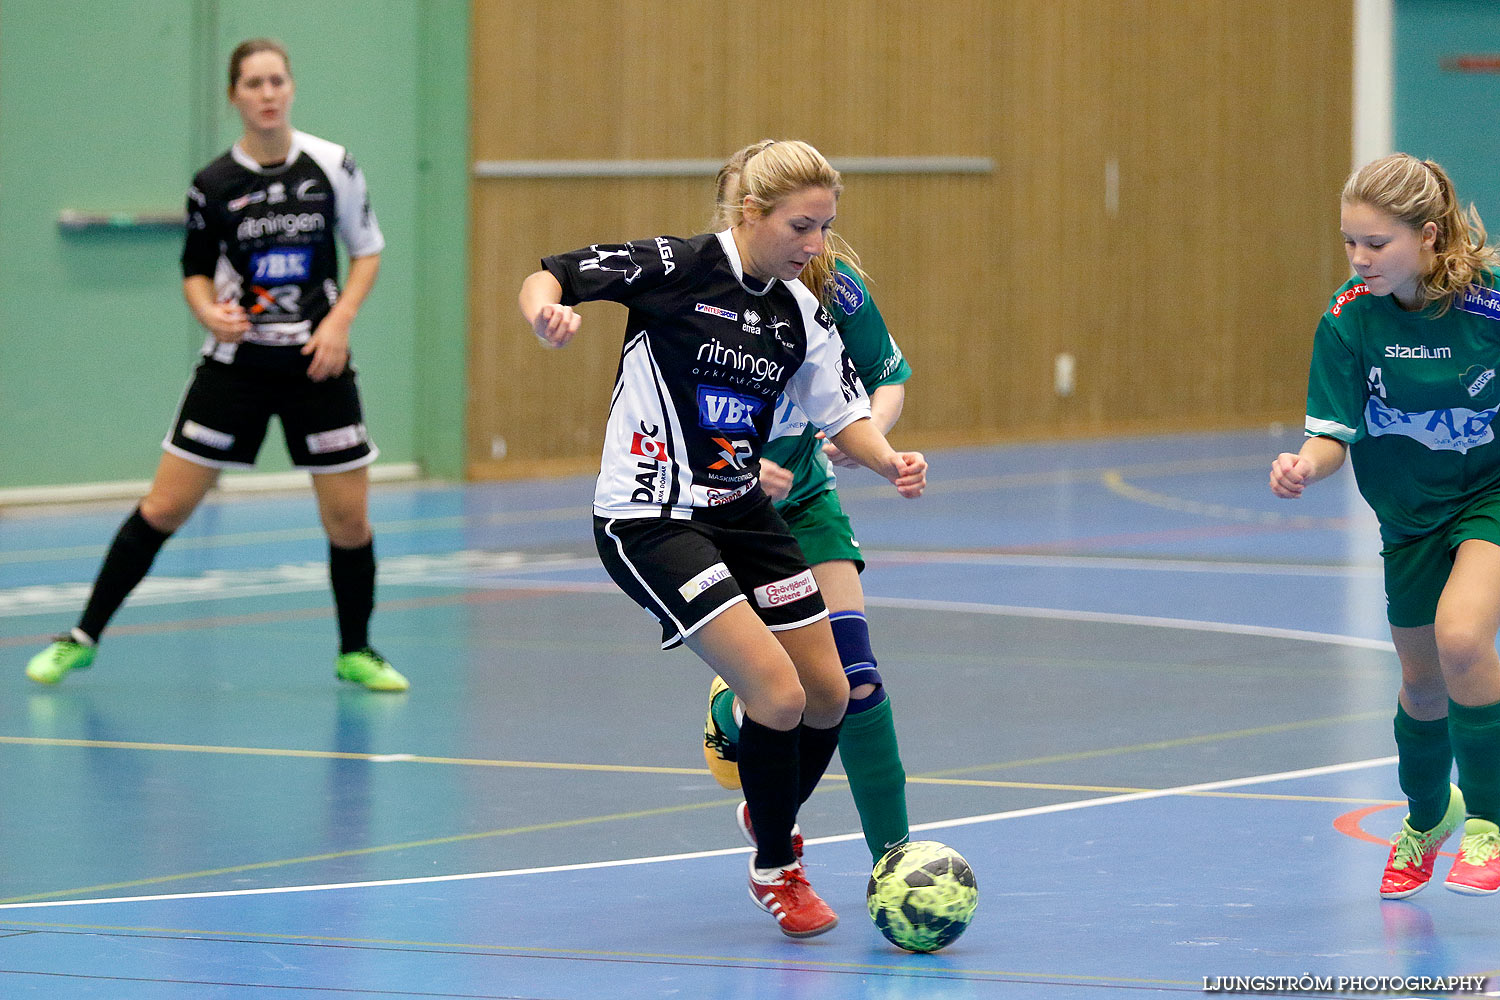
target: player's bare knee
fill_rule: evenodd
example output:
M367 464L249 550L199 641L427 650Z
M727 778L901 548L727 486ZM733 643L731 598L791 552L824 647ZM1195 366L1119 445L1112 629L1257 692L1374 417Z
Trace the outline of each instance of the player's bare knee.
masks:
M1421 681L1406 681L1402 687L1402 699L1412 717L1420 719L1442 718L1447 712L1448 690L1441 678Z
M1440 617L1434 628L1434 636L1444 676L1449 677L1466 674L1475 668L1488 663L1495 655L1495 635L1480 624L1461 620L1445 621Z
M165 534L171 534L178 530L188 519L196 508L196 503L186 501L182 498L150 493L139 504L140 515L150 526Z
M362 547L372 539L372 528L364 510L357 510L345 512L324 511L322 517L324 528L330 542L336 547L349 549Z
M746 716L766 727L784 732L796 728L803 718L806 708L806 699L801 687L779 688L761 694L750 700L742 699Z

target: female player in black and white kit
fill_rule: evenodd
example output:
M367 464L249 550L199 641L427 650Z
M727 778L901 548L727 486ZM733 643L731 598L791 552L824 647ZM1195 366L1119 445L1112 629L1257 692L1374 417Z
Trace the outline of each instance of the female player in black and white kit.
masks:
M408 681L368 645L368 622L374 606L375 563L368 511L368 466L378 453L367 434L349 352L349 328L375 280L384 241L367 198L364 176L343 147L292 129L288 116L295 91L286 50L271 39L252 39L239 44L230 58L228 96L244 123L242 139L197 174L188 193L183 289L188 305L208 333L199 367L183 398L151 488L113 540L78 625L29 662L27 676L48 685L92 663L97 643L111 616L148 571L163 542L186 521L226 467L252 467L273 413L279 416L293 464L310 472L329 546L330 570L341 639L336 675L377 691L404 691ZM336 233L351 257L347 282L339 289Z
M597 548L613 580L663 625L664 647L684 642L739 693L745 709L739 747L739 770L758 848L750 862L750 894L789 937L808 937L832 929L838 917L810 888L791 839L798 807L811 793L832 758L849 692L821 595L800 549L757 481L758 459L784 390L846 454L889 479L903 496L918 497L925 487L926 462L918 452L895 453L871 420L868 399L825 310L796 278L809 260L822 252L841 188L838 174L813 147L796 141L773 143L745 164L743 222L720 233L591 247L550 257L522 285L519 307L536 334L551 346L563 347L580 327L573 303L606 298L629 306L629 324L613 394L593 508Z

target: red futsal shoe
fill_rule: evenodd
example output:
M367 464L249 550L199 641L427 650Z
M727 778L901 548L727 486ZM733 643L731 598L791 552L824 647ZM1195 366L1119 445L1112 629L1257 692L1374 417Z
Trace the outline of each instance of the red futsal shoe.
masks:
M1500 890L1500 828L1495 823L1476 818L1468 818L1458 858L1445 882L1446 887L1456 892L1472 895L1488 895Z
M759 881L756 876L752 856L749 884L750 896L757 906L775 916L782 933L791 938L807 938L822 934L835 928L839 918L811 887L800 864L783 870L770 882Z

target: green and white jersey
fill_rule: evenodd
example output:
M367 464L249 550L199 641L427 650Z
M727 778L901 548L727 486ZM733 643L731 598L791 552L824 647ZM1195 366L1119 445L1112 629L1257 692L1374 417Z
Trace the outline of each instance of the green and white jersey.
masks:
M831 312L847 353L868 393L880 386L905 383L912 371L888 329L863 280L840 260L834 274ZM793 489L777 507L798 503L834 487L835 477L831 463L822 452L816 429L798 407L784 395L778 401L775 420L762 455L793 472Z
M1389 544L1433 532L1479 496L1500 490L1500 450L1492 425L1500 408L1500 386L1495 377L1500 364L1500 291L1474 285L1440 318L1433 306L1417 312L1402 311L1391 296L1374 296L1357 277L1340 288L1317 327L1309 379L1306 427L1308 436L1327 436L1348 444L1358 487L1379 518L1383 542Z

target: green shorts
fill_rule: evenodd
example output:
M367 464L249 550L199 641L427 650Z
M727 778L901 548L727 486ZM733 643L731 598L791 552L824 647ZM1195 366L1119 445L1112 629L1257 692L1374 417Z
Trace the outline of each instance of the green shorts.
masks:
M859 545L853 535L850 520L843 511L835 489L830 489L804 501L786 505L777 505L777 509L789 526L810 566L838 560L852 561L858 571L862 571L864 564Z
M1475 500L1448 524L1430 534L1391 545L1382 551L1389 622L1393 626L1411 628L1433 624L1439 599L1453 568L1453 554L1462 542L1475 538L1500 545L1500 494L1491 494Z

